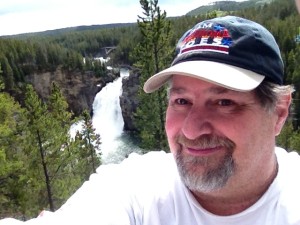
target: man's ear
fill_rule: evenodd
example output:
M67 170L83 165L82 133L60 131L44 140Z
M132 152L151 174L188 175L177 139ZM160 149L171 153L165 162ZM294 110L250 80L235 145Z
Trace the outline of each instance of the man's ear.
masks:
M275 126L275 132L276 136L280 134L282 128L288 116L292 98L291 94L287 94L285 95L281 95L276 105L276 109L275 113L277 114L277 120Z

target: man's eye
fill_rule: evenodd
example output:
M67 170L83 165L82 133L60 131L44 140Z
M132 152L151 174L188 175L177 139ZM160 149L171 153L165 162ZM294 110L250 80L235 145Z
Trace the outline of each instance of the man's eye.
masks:
M182 98L179 98L175 100L175 103L179 105L184 105L188 104L188 101L187 100Z
M221 106L230 106L234 104L232 100L226 99L220 99L222 100L218 100L217 104Z

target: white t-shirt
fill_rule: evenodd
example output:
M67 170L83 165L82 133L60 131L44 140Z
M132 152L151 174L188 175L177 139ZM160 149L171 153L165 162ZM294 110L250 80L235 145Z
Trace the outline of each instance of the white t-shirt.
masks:
M267 191L254 205L242 212L231 216L217 216L203 209L180 180L174 160L172 155L161 152L151 152L144 155L131 154L128 159L117 165L110 165L100 166L95 174L58 210L54 213L48 213L41 217L25 222L26 225L40 224L39 225L49 224L124 225L239 225L300 225L300 156L296 153L288 153L280 148L276 148L276 153L279 165L278 175ZM0 221L0 224L10 225L25 224L19 221L7 219Z

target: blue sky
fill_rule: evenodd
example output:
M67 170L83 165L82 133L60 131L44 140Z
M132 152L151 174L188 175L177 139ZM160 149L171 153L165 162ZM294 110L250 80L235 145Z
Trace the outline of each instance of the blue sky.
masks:
M76 26L85 25L106 24L124 22L136 22L138 15L142 15L142 11L139 0L0 0L0 36L6 35L42 31ZM158 3L161 9L166 11L168 16L180 16L185 14L189 11L200 6L217 0L163 0L159 0Z

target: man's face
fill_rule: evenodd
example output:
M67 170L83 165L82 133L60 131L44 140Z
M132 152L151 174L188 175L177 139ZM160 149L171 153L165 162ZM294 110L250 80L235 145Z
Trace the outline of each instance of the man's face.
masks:
M278 132L277 120L278 116L274 113L267 112L259 103L253 92L237 92L197 79L184 76L175 75L172 79L169 101L166 116L166 131L170 148L176 160L179 172L186 186L193 191L206 192L217 190L226 186L228 183L243 182L247 183L250 179L254 179L265 166L270 166L269 160L274 159L275 136Z

